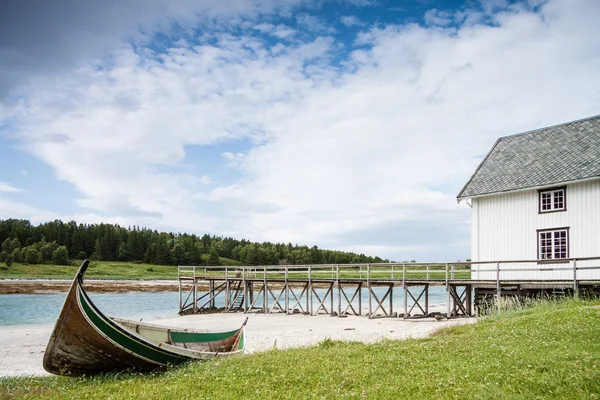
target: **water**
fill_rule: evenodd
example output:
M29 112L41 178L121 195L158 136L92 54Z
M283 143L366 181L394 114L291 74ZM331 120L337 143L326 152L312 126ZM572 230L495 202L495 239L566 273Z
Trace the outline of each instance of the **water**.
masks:
M128 292L126 293L89 293L92 300L102 312L108 315L134 319L143 319L147 320L160 318L177 317L179 309L179 294L175 292ZM0 326L32 324L51 324L55 322L65 299L66 293L58 294L14 294L0 295ZM429 287L429 306L446 304L446 292L444 287ZM394 288L393 305L395 311L403 312L404 294L402 288ZM225 303L225 296L222 292L215 300L215 305L222 308ZM368 299L367 290L362 290L362 309L368 307ZM385 292L385 288L373 288L380 301ZM255 302L255 307L261 308L263 304L262 296L258 296ZM334 290L334 311L337 311L337 290ZM316 289L317 293L322 300L326 289ZM306 294L300 298L300 303L304 308L306 304ZM318 305L317 298L313 295L313 307L316 312ZM324 304L329 311L331 302L329 298ZM296 301L290 293L290 308ZM373 297L372 301L373 311L378 305ZM284 305L284 295L280 296L279 304ZM275 304L273 298L269 295L269 305ZM356 297L353 304L357 310L358 301ZM346 294L350 300L352 293L349 289ZM343 309L346 305L346 299L342 296ZM295 289L296 296L300 295L300 290ZM383 304L387 308L389 303L387 299ZM416 297L417 290L413 289L412 293ZM409 307L413 304L409 296ZM199 301L199 306L205 301ZM275 296L279 294L276 289ZM420 302L424 304L423 297Z
M150 319L176 317L179 309L179 296L177 292L128 292L126 293L89 293L92 300L102 312L108 315L134 319ZM51 324L55 322L66 297L66 292L57 294L14 294L0 295L0 326L31 324Z

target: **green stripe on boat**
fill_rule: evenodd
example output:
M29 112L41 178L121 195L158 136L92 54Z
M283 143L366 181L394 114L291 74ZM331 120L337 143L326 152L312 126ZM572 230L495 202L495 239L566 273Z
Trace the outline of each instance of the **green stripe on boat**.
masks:
M171 332L171 341L176 343L203 342L209 342L221 340L230 338L236 334L238 330L228 332L206 333L173 332Z
M190 359L167 353L159 349L155 349L133 338L122 332L117 328L113 326L98 314L88 302L87 298L82 292L81 288L79 288L79 297L82 308L82 310L93 325L103 333L107 337L122 347L139 356L156 363L164 365L169 364L176 364L187 361Z

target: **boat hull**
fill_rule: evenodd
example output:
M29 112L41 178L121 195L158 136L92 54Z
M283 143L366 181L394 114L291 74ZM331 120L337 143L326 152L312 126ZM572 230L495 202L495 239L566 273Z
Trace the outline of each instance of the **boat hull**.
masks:
M83 276L90 261L86 260L80 268L69 291L44 355L43 365L46 371L54 374L66 376L86 376L126 370L146 372L196 359L206 359L238 353L243 350L244 325L239 330L223 334L212 335L219 340L209 341L199 338L188 346L184 343L157 342L136 334L100 312L89 298L83 287ZM186 337L206 335L206 333L191 333L186 330L179 332L168 332L169 336ZM207 351L194 351L192 344L197 344L198 340L202 340L200 348Z

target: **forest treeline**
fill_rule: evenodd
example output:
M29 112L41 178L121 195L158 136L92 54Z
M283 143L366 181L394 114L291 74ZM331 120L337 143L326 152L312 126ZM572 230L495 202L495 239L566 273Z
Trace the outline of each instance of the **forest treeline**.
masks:
M311 247L269 242L259 243L205 234L201 236L184 233L167 233L134 226L126 228L110 224L78 224L74 221L64 222L57 220L34 226L27 220L9 219L0 221L0 240L1 246L0 261L9 264L13 262L33 264L52 263L63 265L68 263L70 258L79 260L89 258L100 261L116 261L139 262L160 265L220 265L220 257L232 259L246 265L309 264L334 263L367 263L388 262L378 257L373 257L347 252L320 249L316 246Z

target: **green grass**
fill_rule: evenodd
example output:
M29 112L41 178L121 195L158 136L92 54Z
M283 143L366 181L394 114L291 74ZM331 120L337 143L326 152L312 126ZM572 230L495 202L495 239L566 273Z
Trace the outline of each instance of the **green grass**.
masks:
M177 266L165 266L146 264L126 262L92 261L86 274L86 278L93 279L177 279ZM5 267L3 263L0 269L0 278L49 279L72 279L77 271L82 261L73 260L69 266L61 266L50 264L21 264L15 263L10 267ZM239 264L235 260L220 258L222 265L234 265Z
M546 302L531 309L522 309L485 318L476 324L440 330L431 338L402 341L385 341L371 345L326 340L312 348L272 351L214 362L194 363L162 373L146 375L122 374L82 379L54 377L0 380L0 398L41 398L92 399L96 398L193 399L349 398L386 399L529 399L546 398L569 399L596 399L600 394L600 301L570 301L560 303Z

